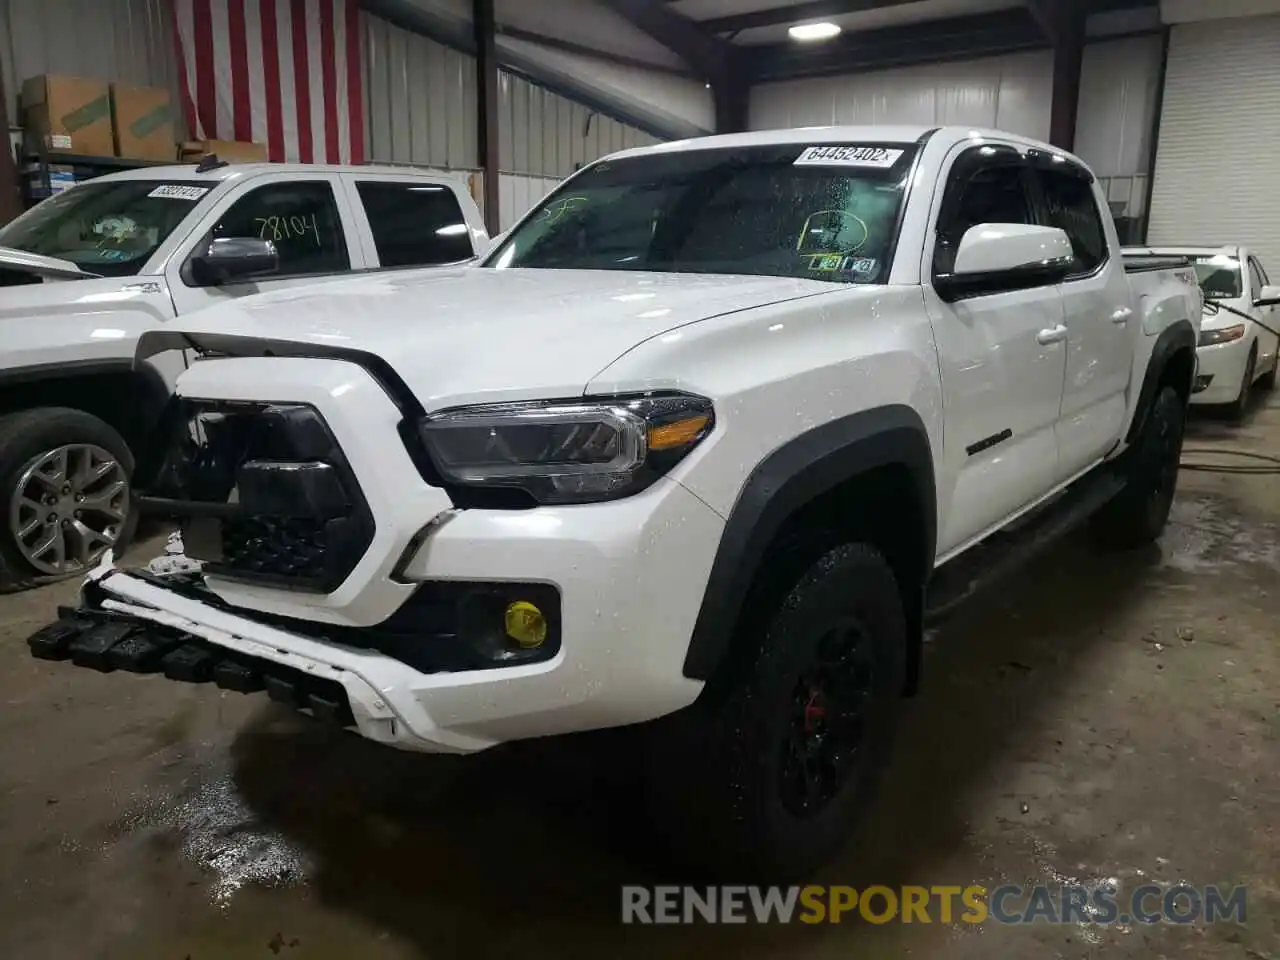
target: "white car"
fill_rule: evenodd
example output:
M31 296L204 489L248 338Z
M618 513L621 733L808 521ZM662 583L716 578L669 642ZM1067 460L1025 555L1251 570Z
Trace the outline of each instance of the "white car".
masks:
M404 168L274 164L225 164L207 160L198 165L153 166L95 178L42 202L0 230L0 591L85 573L109 547L122 546L131 532L130 483L136 451L151 431L189 355L178 349L133 367L139 336L170 327L174 318L260 291L280 290L292 297L332 277L381 269L454 264L485 253L489 243L477 208L463 184Z
M1225 405L1236 420L1245 413L1250 391L1255 384L1274 389L1280 361L1280 286L1271 284L1259 259L1244 246L1220 247L1164 247L1142 249L1142 253L1191 258L1205 298L1205 311L1197 351L1199 367L1191 403L1201 405Z
M1029 548L1089 517L1110 543L1146 544L1164 527L1174 490L1202 301L1188 261L1122 257L1103 194L1082 161L1036 141L964 128L837 127L720 136L616 153L581 170L530 212L476 268L367 277L228 303L143 338L141 357L182 343L201 357L183 375L157 465L143 477L145 503L184 517L181 551L137 572L104 563L86 579L80 608L30 638L35 656L266 693L385 744L409 750L468 753L518 739L645 723L636 755L676 848L709 863L779 875L805 870L835 851L887 753L896 700L916 686L925 617L948 609L980 575L1018 564Z

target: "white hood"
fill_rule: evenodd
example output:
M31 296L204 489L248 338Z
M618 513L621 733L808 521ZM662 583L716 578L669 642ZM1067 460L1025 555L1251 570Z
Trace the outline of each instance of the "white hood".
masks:
M387 360L429 410L446 404L536 396L572 396L581 394L590 380L633 346L676 327L727 313L832 291L834 284L803 279L583 270L473 268L390 272L248 297L197 312L167 325L167 329L266 338L372 352Z
M60 279L80 279L95 276L85 272L72 262L57 258L40 255L13 248L0 246L0 267L17 270L39 276Z

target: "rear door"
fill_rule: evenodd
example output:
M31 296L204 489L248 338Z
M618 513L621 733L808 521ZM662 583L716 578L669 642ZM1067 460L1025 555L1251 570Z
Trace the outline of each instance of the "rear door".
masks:
M1091 174L1083 166L1039 153L1032 166L1040 191L1039 217L1044 224L1065 230L1072 243L1075 267L1061 285L1065 321L1068 331L1065 381L1057 433L1060 472L1066 479L1100 461L1117 441L1126 416L1128 391L1138 319L1131 305L1131 290L1117 254L1117 241Z
M486 236L470 223L452 185L409 175L381 174L345 174L342 179L357 222L366 260L371 266L385 268L431 267L462 263L474 258L484 249L479 245L488 241Z
M179 253L168 262L166 277L179 315L240 296L284 288L306 286L347 274L366 265L361 244L353 241L358 229L337 173L268 173L254 177L230 192L209 210ZM277 273L248 281L203 288L193 282L187 263L192 252L206 246L213 238L252 237L274 241L279 257Z
M1049 492L1060 479L1055 430L1062 395L1066 348L1062 301L1057 285L997 291L946 303L927 282L923 288L938 350L944 401L944 451L939 483L944 522L939 534L939 555L942 560ZM928 278L949 272L965 229L981 223L1035 223L1028 161L1011 145L960 146L948 159L935 201L935 228L926 240L921 273Z

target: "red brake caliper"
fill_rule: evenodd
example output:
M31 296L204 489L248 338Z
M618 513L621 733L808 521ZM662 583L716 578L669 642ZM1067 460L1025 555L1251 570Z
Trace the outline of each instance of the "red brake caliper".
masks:
M810 735L814 732L816 723L825 716L826 708L820 704L821 692L816 690L812 690L804 708L805 733Z

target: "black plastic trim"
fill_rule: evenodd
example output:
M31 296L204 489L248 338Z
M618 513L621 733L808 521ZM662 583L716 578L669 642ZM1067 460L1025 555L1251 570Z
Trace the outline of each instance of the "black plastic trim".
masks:
M712 676L728 650L740 610L757 573L765 561L765 551L786 520L806 504L844 482L881 466L904 464L913 476L925 531L921 570L932 570L936 541L936 498L931 449L925 425L917 413L906 405L890 405L853 414L822 425L793 439L769 455L750 474L730 514L718 548L684 664L684 675L704 681Z
M995 434L974 443L966 447L966 453L970 456L975 455L991 448L1013 437L1013 434L1011 429L1007 428Z
M1124 254L1123 259L1124 272L1132 274L1190 267L1191 260L1185 257L1137 254Z
M1157 337L1144 377L1134 415L1126 436L1126 442L1133 443L1141 433L1154 400L1163 371L1176 352L1182 349L1189 349L1194 357L1196 346L1196 336L1190 320L1181 319L1174 322ZM1194 380L1187 385L1190 394L1194 389Z

